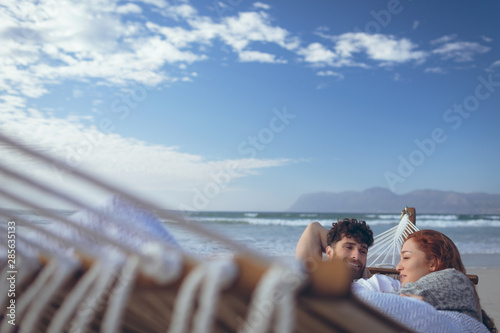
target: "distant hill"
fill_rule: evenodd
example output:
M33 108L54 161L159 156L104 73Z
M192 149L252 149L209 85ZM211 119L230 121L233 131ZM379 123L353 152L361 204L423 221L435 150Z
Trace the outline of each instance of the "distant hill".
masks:
M359 192L353 191L349 191L337 193L329 192L320 192L305 194L300 197L289 209L289 211L296 212L348 212L371 213L383 213L398 212L406 206L415 207L418 213L465 214L500 214L500 195L481 193L461 193L448 191L426 190L419 190L401 195L396 194L385 188L376 187Z

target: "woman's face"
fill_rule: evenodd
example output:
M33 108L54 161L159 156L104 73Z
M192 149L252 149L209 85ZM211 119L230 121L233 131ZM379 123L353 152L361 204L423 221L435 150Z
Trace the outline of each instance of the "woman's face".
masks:
M402 286L409 282L415 282L424 276L434 271L435 269L433 262L426 259L426 254L417 247L417 245L413 239L408 239L403 245L401 251L401 259L399 263L396 268L400 274L400 279Z

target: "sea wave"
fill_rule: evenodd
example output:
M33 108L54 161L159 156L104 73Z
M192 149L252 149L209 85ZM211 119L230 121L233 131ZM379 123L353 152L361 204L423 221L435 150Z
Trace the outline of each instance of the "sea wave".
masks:
M472 220L466 220L454 221L450 222L450 221L435 220L423 221L417 222L417 226L421 229L428 228L446 228L469 227L500 227L500 221L485 219L476 219Z
M377 215L374 215L374 217L378 217L380 219L388 219L392 220L397 219L399 222L400 218L400 215L398 214L381 214Z
M318 215L319 214L311 213L302 213L298 216L303 217L317 217Z
M272 225L293 226L306 226L313 221L309 220L299 219L247 219L246 222L250 224L257 225ZM328 225L331 226L331 223Z
M256 218L254 219L239 219L238 222L247 223L257 225L272 225L295 226L306 226L315 221L319 222L323 226L327 228L331 227L332 224L338 220L333 219L280 219L276 218L272 219L262 219ZM391 220L367 220L367 224L372 225L388 225L395 224L399 223L399 219L397 220L393 219Z
M491 243L485 242L486 243L472 242L456 242L457 247L462 255L467 254L500 254L500 249L499 244L495 243Z
M453 214L454 215L439 215L426 214L422 215L417 215L417 221L420 220L424 219L425 220L457 220L458 218L458 216Z
M335 219L327 218L307 218L303 217L291 218L267 217L265 218L257 216L254 217L245 215L237 217L200 217L196 219L202 223L231 224L273 225L292 226L306 226L312 222L317 221L325 227L330 227L332 223L337 221ZM447 216L441 218L437 215L427 215L426 218L417 219L417 225L418 229L433 228L484 227L500 227L500 220L485 218L454 220ZM379 219L366 219L368 225L373 226L380 226L395 225L400 222L399 217L390 219L377 217Z

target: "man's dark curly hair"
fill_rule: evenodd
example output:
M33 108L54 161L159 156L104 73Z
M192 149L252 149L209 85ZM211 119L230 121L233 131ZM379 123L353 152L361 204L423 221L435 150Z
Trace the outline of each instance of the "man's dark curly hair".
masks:
M339 220L335 223L332 223L332 227L329 231L327 235L327 244L331 246L338 242L345 236L349 238L353 238L357 243L365 244L369 247L373 244L374 240L372 231L365 221L359 221L356 219L352 219L344 218L343 220Z

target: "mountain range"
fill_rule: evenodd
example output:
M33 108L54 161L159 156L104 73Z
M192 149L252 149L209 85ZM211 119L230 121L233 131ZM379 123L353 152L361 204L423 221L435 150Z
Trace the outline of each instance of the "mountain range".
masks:
M416 208L417 213L454 214L500 214L500 195L483 193L462 193L449 191L427 190L417 190L404 194L396 194L387 189L379 187L375 187L363 191L327 192L315 192L302 195L288 210L292 212L328 212L373 213L392 213L401 211L406 206Z

